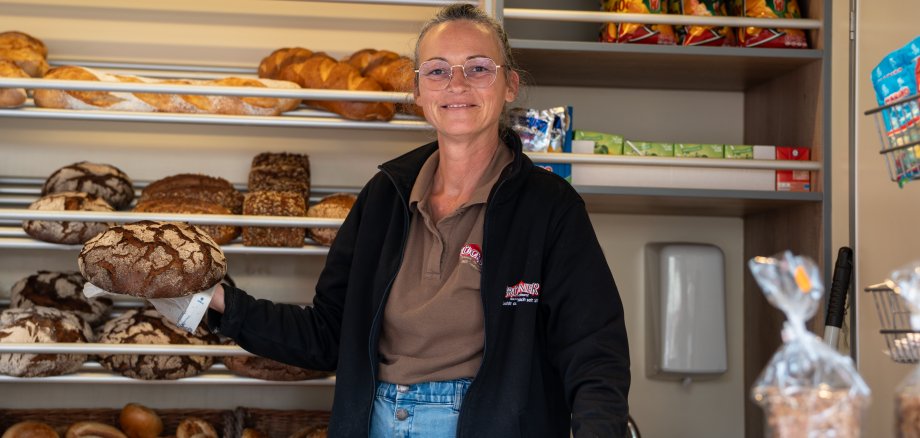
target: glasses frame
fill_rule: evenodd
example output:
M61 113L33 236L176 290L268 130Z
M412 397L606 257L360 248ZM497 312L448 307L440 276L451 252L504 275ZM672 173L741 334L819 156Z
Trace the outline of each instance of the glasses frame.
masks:
M493 59L489 57L482 56L468 59L462 64L450 65L449 62L442 60L429 60L421 63L419 67L428 62L437 61L443 62L449 65L449 71L447 80L443 82L445 86L438 88L424 87L433 91L438 91L447 89L453 78L453 72L456 67L460 67L460 68L465 80L469 83L472 88L483 89L491 87L495 82L500 68L507 68L506 65L497 64ZM496 71L489 84L482 86L476 86L471 83L467 75L464 65L474 59L488 59L495 65ZM418 83L421 85L423 77L420 72L420 68L414 70ZM433 84L437 84L442 82L429 80L427 83Z

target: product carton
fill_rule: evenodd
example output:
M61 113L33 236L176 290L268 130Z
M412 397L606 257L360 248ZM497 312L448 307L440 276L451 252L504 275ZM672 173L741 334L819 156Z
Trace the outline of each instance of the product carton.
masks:
M810 171L802 170L775 170L776 180L776 191L803 192L808 192L811 188L810 184L811 180ZM806 147L795 147L784 146L780 147L776 147L776 160L797 160L808 161L810 158L810 149Z
M724 152L724 158L729 159L754 159L754 146L748 145L725 145Z
M640 141L626 140L624 146L624 155L631 156L649 156L674 157L674 145L670 143L642 142Z
M577 130L574 133L574 141L590 141L592 144L592 150L585 152L576 152L573 143L573 153L590 153L614 155L623 155L624 138L620 135Z
M720 144L678 144L680 143L674 145L674 157L681 157L706 158L724 158L724 145Z

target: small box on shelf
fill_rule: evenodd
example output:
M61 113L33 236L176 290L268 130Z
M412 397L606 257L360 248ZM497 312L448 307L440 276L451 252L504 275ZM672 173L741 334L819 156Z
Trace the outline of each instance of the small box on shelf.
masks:
M624 146L624 155L631 156L649 156L672 157L674 156L674 144L670 143L647 142L641 141L626 140Z
M720 144L690 144L678 143L674 145L674 156L684 158L715 158L719 159L724 158L724 145Z
M811 191L811 172L806 170L777 170L775 173L777 191L794 192L807 192ZM808 161L810 158L810 149L806 147L777 146L775 154L777 160L795 160Z

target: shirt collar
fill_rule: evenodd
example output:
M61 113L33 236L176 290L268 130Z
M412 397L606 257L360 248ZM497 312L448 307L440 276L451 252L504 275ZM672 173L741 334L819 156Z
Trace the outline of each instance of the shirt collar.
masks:
M496 152L492 157L469 200L460 208L481 203L486 203L492 188L499 179L504 168L513 161L513 155L510 149L501 142ZM421 168L411 191L409 202L410 208L416 209L419 202L426 198L430 190L440 160L439 151L437 150L430 155Z

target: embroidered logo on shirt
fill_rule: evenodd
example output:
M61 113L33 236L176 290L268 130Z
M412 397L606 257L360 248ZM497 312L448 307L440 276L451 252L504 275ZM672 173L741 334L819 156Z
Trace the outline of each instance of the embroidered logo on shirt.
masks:
M471 244L467 243L461 248L459 256L460 258L460 262L468 264L474 267L477 271L481 271L482 259L481 247L476 244Z
M503 303L504 306L515 306L521 303L537 303L539 299L540 283L526 283L522 281L517 284L506 287L506 290Z

